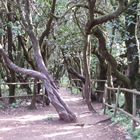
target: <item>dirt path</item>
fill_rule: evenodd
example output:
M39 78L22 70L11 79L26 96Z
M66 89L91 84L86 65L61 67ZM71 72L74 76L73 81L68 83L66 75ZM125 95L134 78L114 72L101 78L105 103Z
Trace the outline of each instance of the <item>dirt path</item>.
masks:
M71 108L76 114L79 120L75 123L65 123L59 120L57 115L56 112L52 106L48 107L38 107L38 110L32 111L26 109L28 108L22 108L12 109L4 111L0 111L0 140L126 140L125 136L124 131L123 129L115 125L113 125L110 121L102 123L98 123L98 122L107 118L106 116L99 115L90 113L88 110L86 105L79 96L76 96L68 94L66 90L64 88L60 88L60 93L63 98L68 104ZM99 111L101 107L100 105L95 105L96 109Z

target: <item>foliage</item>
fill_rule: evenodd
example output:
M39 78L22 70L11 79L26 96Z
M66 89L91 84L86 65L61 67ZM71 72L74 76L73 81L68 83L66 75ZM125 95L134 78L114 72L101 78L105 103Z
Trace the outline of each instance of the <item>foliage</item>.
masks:
M139 140L140 138L140 128L137 129L133 132L131 132L133 137L134 137L135 140Z
M111 115L111 119L113 122L121 124L121 128L122 127L126 130L128 130L126 131L130 133L128 134L132 134L130 135L134 138L132 139L139 140L140 138L140 128L138 127L135 128L137 129L133 131L132 128L132 119L131 121L130 117L128 117L122 113L120 113L118 112L116 117L114 117L112 112L114 111L108 110L107 113L110 117Z
M60 82L60 86L68 87L69 83L69 80L67 76L63 76L62 78L61 76Z
M119 97L119 101L118 99L119 103L118 102L119 106L119 107L123 107L125 103L124 93L120 93Z
M17 103L12 103L10 107L11 108L18 108L19 106L20 105L16 102Z
M2 101L0 101L0 109L4 109L5 107Z

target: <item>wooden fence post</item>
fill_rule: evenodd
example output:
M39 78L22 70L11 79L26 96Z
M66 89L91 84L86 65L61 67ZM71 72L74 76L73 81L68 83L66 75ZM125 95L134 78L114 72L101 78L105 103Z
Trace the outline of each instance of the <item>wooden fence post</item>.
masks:
M29 109L36 109L36 100L37 90L37 86L38 82L37 84L38 80L39 79L34 79L34 85L33 94L30 106L29 105Z
M133 117L136 117L136 96L133 92ZM132 127L134 132L136 125L136 121L134 119L132 123L133 126ZM133 119L133 118L132 117L132 119Z
M104 115L106 112L106 107L107 95L107 83L105 83L105 90L103 98L103 103L104 111Z
M43 84L41 84L42 93L43 97L42 95L43 102L42 106L45 107L45 88ZM66 88L66 90L67 90L67 89Z
M120 86L118 86L118 89L116 95L116 101L114 111L114 117L116 117L117 110L119 98L120 90Z
M1 82L0 85L0 97L2 97L1 85Z

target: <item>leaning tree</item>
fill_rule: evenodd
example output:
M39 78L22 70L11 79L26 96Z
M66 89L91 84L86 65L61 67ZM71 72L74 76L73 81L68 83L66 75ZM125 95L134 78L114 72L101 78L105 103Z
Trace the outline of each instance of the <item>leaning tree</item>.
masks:
M29 0L21 1L17 0L15 1L10 1L11 3L15 3L14 4L17 9L17 13L20 21L25 31L28 35L30 39L34 53L35 62L37 66L37 71L29 69L27 69L19 67L13 63L5 52L2 45L0 47L0 57L1 55L3 59L9 69L17 73L20 73L26 75L42 80L49 97L52 104L55 108L59 115L60 119L64 120L65 121L74 121L76 120L76 116L75 115L64 102L59 95L57 88L55 84L46 67L42 57L40 48L41 40L39 42L39 40L35 32L34 31L34 26L32 22L32 9L34 2ZM54 1L55 3L55 0Z

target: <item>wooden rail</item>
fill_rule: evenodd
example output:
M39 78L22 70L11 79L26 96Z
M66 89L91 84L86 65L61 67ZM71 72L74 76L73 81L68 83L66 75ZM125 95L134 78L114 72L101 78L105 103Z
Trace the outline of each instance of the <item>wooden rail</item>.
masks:
M18 82L10 83L0 82L0 86L3 85L26 85L35 84L35 82ZM29 97L33 97L34 95L35 94L32 94L28 95L22 95L8 96L4 96L0 97L0 99L9 98L20 98ZM38 94L35 96L44 96L44 94ZM40 82L36 82L36 84L42 83L41 80Z
M91 84L94 84L98 82L102 82L106 83L106 80L92 79L91 80ZM69 85L67 87L68 89L69 87L72 93L72 87L76 87L77 89L81 89L82 91L82 87ZM100 90L95 90L95 92L104 93L104 91ZM79 79L73 79L70 81L82 81ZM78 91L77 90L77 92L78 92Z
M0 85L21 85L34 84L34 82L18 82L10 83L0 82ZM39 83L43 83L41 82L37 82L37 84Z
M9 98L22 98L31 97L35 95L33 94L29 94L31 95L20 95L16 96L18 95L12 96L6 96L0 97L0 99ZM43 94L38 94L35 96L46 96Z
M132 123L132 127L134 131L136 127L136 123L139 123L140 125L140 117L139 119L136 115L137 106L136 108L136 97L139 96L140 96L140 92L136 91L137 90L132 90L124 88L119 88L121 87L116 88L108 87L106 83L105 86L105 90L103 99L104 109L104 115L106 112L106 107L109 107L114 109L114 116L116 116L118 110L119 111L123 113L131 118L133 122ZM118 107L119 96L121 91L125 92L124 94L132 93L133 95L133 101L132 110L133 110L132 114L129 113L122 109ZM107 103L108 91L109 90L114 90L112 91L116 90L117 91L116 96L115 106L113 106Z
M36 91L35 86L34 89L33 94L21 95L8 96L4 96L0 97L0 100L7 98L32 98L31 101L31 105L35 105L36 101L35 102L36 97L40 96L41 98L42 96L42 103L44 107L46 102L45 100L46 96L48 98L45 94L45 93L40 94L36 94L35 89ZM42 85L42 82L40 81L36 81L34 78L34 82L22 82L8 83L0 82L0 86L3 85L27 85L28 84L29 85L34 84L34 86L38 84L41 83Z

